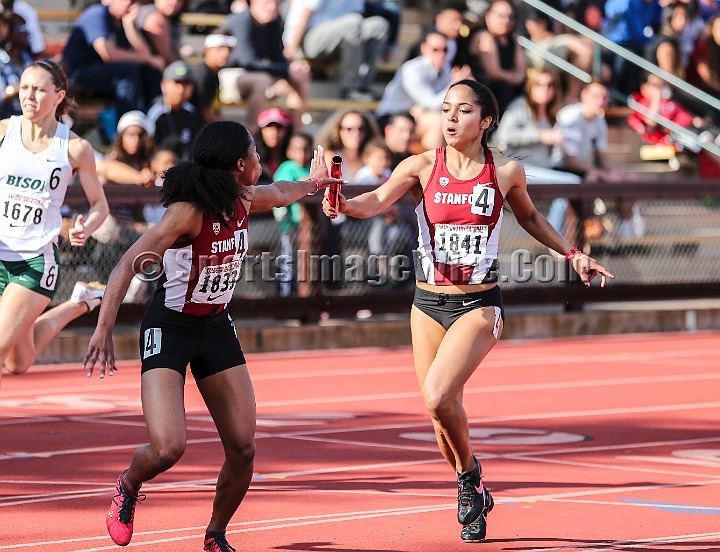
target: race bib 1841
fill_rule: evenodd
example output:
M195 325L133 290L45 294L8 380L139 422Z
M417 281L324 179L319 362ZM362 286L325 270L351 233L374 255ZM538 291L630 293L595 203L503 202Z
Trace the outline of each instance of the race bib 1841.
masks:
M436 261L445 264L462 264L472 266L478 265L485 255L488 237L488 225L468 225L436 224L435 229L435 236L434 251Z

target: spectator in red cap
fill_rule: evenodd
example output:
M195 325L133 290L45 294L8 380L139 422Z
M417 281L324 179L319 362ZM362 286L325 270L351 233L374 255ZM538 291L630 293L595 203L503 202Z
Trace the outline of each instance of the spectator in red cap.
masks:
M262 169L261 181L272 182L272 178L282 162L287 160L286 152L293 129L292 119L288 113L278 108L270 108L261 112L257 119L257 125L259 129L255 136L256 148L259 155Z

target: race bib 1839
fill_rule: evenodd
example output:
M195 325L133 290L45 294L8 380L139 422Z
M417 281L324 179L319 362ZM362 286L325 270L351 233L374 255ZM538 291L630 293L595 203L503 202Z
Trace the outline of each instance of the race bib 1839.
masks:
M203 267L199 277L198 282L191 296L191 301L195 303L224 304L229 303L232 297L235 286L241 275L241 270L242 260L235 260L225 264Z

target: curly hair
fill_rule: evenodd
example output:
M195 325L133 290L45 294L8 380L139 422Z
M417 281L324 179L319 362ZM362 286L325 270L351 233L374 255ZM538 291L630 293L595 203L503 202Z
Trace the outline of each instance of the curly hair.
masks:
M227 227L226 217L234 217L234 206L241 190L231 171L239 159L245 158L253 141L249 132L242 124L232 121L220 121L211 123L202 128L192 147L192 160L171 167L165 173L161 195L165 208L176 202L189 202Z
M155 147L153 139L147 132L143 131L140 140L138 151L135 155L131 155L123 148L122 139L124 132L115 134L111 146L111 152L116 160L131 166L136 169L146 168L150 166L150 161L154 153Z
M360 152L372 140L381 136L378 125L374 118L370 115L361 111L348 109L338 111L323 124L316 137L317 142L329 151L335 151L343 148L340 132L341 123L344 117L349 114L355 114L359 116L363 119L363 125L365 129L364 136L359 148Z

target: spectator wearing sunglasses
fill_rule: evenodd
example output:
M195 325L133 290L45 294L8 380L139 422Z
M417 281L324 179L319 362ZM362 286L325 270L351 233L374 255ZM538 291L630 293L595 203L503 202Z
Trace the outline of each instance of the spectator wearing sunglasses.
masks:
M409 111L416 121L416 132L424 149L434 149L444 145L440 124L441 110L445 95L451 83L468 78L471 71L469 67L451 68L448 58L448 38L434 29L426 34L420 48L421 55L404 63L387 86L378 107L377 114L382 126L393 114Z

